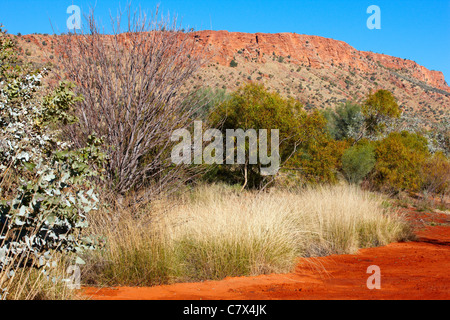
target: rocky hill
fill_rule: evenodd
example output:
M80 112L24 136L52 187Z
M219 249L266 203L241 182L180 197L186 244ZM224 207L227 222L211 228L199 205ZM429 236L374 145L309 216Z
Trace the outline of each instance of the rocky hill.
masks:
M276 90L282 95L296 98L303 102L307 109L333 107L338 103L347 100L363 100L370 90L385 89L392 91L406 114L415 117L423 117L432 122L440 122L449 118L450 102L450 89L445 80L442 72L429 70L413 61L377 53L360 51L341 41L315 36L302 35L293 33L268 34L262 33L251 34L221 31L199 31L191 34L200 48L206 47L214 56L191 81L192 85L226 89L230 91L248 81L263 83L272 90ZM57 45L58 36L34 35L25 35L17 38L24 51L24 56L33 61L56 60L54 51Z

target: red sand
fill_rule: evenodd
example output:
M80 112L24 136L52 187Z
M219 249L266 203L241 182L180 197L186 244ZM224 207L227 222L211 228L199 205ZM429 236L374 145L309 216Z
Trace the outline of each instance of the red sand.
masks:
M392 244L383 247L363 249L354 255L340 255L311 259L300 259L295 272L287 274L276 274L248 277L227 278L220 281L208 281L197 283L183 283L153 287L131 288L127 287L113 288L83 288L84 296L95 299L172 300L254 300L277 299L287 300L292 299L429 299L450 299L450 275L448 270L450 259L450 216L443 214L420 214L409 210L408 214L417 228L418 241ZM381 271L381 289L369 290L366 285L369 276L366 272L369 265L378 265ZM435 224L424 228L424 222Z

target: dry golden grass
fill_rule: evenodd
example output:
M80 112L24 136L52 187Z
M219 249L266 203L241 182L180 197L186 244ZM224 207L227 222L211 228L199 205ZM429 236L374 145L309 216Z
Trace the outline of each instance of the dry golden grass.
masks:
M60 253L55 253L53 258L50 261L49 266L36 269L35 264L32 260L30 255L19 255L15 257L14 261L5 266L0 272L0 292L2 299L11 300L58 300L79 299L76 292L68 286L65 280L71 276L67 274L67 269L69 265L66 256Z
M383 207L383 197L349 186L319 187L305 190L275 191L268 193L247 192L239 193L230 188L217 185L199 187L178 197L155 202L144 210L134 212L125 210L115 215L99 214L92 222L92 232L105 236L106 246L87 257L88 265L84 274L84 280L91 284L118 285L153 285L181 281L192 281L210 279L219 279L229 276L251 275L290 272L295 265L297 257L319 256L334 253L353 253L360 248L383 245L395 241L408 240L412 235L408 226L401 218L386 211Z

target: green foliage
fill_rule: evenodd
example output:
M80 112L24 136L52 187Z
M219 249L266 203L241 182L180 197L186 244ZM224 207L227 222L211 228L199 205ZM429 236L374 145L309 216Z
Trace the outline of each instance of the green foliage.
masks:
M77 119L72 115L71 108L74 103L82 100L82 97L75 95L71 89L75 87L73 84L66 82L62 82L55 90L48 95L44 97L42 105L43 109L43 115L41 119L39 124L42 126L46 126L51 124L55 124L64 125L75 123Z
M362 106L356 103L348 101L344 104L337 106L335 110L325 110L324 115L328 121L328 129L331 135L337 140L352 139L358 141L363 138L374 138L378 135L384 132L387 122L392 119L399 118L401 113L400 109L393 95L388 90L380 90L368 96Z
M209 87L205 87L207 88L202 88L195 92L189 101L186 101L190 107L194 109L192 117L194 119L199 119L206 120L209 115L216 106L218 106L230 98L225 89L213 89Z
M430 156L427 145L427 139L418 134L403 131L402 133L396 132L390 133L385 139L375 142L376 163L371 180L372 184L382 190L391 191L409 190L410 191L419 191L423 184L423 176L421 175L423 167L426 161Z
M385 124L386 120L393 118L399 118L401 114L401 111L397 103L395 98L392 93L386 90L378 90L377 92L369 94L369 95L362 107L362 112L365 118L365 124L367 132L374 135L382 133L386 126Z
M436 152L432 157L428 159L423 169L423 174L424 179L423 184L423 189L429 193L432 194L443 196L447 195L450 191L450 160L441 152Z
M337 181L337 173L341 166L341 160L343 152L348 146L348 141L337 141L332 139L329 134L326 125L326 120L317 110L306 118L303 124L304 130L302 134L303 138L303 142L300 146L298 152L292 157L287 166L298 170L304 183L312 184L323 183L333 183Z
M20 73L20 69L18 57L16 49L16 44L12 38L7 34L0 23L0 82L10 80L18 77Z
M92 245L92 240L83 236L80 231L87 226L86 214L96 208L98 199L89 178L100 175L97 169L104 160L104 156L100 151L101 140L91 136L87 147L83 149L73 150L70 143L58 140L59 130L48 125L55 124L63 125L76 121L70 114L71 105L78 99L71 91L71 86L63 83L47 96L42 97L41 91L42 79L47 73L46 69L32 73L17 65L14 69L6 68L2 69L3 82L0 87L0 273L4 267L31 266L37 267L48 266L54 251L77 252ZM14 57L15 46L0 50L0 56ZM4 34L0 34L0 44L8 43Z
M374 147L370 144L366 144L353 146L345 151L342 158L342 168L346 178L348 182L356 184L360 183L367 175L373 168L375 164L375 156Z
M231 59L230 66L230 67L234 67L233 68L238 66L238 63L233 59L232 61Z
M281 163L288 159L293 152L298 148L302 133L307 130L303 125L307 116L300 103L292 99L284 99L277 93L268 92L263 85L253 84L248 84L230 95L232 97L216 108L209 118L210 125L219 129L225 134L227 129L242 129L245 131L249 129L267 129L269 134L271 129L278 129L280 136L280 151ZM237 166L223 165L216 169L216 177L221 177L234 184L242 181L241 166ZM259 187L263 179L260 174L261 164L247 166L250 187Z
M330 110L326 110L324 114L328 122L328 129L333 138L337 140L344 140L348 138L356 139L360 136L364 123L364 117L361 111L361 106L352 102L348 101L344 104L340 104L334 111Z
M282 168L300 173L304 181L314 183L335 181L343 150L347 146L347 142L339 142L332 140L328 132L326 119L318 111L308 114L299 102L293 99L284 99L277 92L273 93L266 90L263 85L255 84L248 84L232 94L231 98L224 103L213 112L210 117L210 123L212 127L219 127L224 134L227 129L241 129L245 130L252 129L279 129L280 139L280 161ZM260 187L264 180L260 173L260 164L256 165L239 166L221 165L210 171L208 177L214 181L219 180L234 184L243 182L243 170L248 169L248 187Z

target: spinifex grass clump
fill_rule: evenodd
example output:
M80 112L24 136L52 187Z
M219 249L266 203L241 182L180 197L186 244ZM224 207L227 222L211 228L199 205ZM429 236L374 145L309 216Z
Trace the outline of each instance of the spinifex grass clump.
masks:
M97 234L102 234L105 238L105 246L101 249L91 252L85 257L86 265L83 270L82 281L87 284L122 285L138 286L162 284L171 282L179 273L177 269L180 263L176 254L173 249L173 244L167 240L167 235L160 232L160 223L154 221L151 214L137 218L132 211L120 211L114 217L107 213L102 216L97 216L92 223L91 230Z
M96 233L102 231L106 237L107 247L89 258L89 264L95 265L95 273L90 273L90 281L112 285L152 285L177 281L191 281L211 279L221 279L228 276L252 275L289 272L295 267L297 257L317 256L335 253L353 253L360 248L383 245L395 241L408 240L411 236L410 228L397 216L392 215L383 209L381 196L351 186L324 187L295 191L275 191L271 193L237 192L221 186L214 185L197 188L185 196L163 202L166 209L154 203L147 213L143 212L139 216L121 213L121 220L111 225L111 219L104 219L107 223L97 222Z

